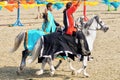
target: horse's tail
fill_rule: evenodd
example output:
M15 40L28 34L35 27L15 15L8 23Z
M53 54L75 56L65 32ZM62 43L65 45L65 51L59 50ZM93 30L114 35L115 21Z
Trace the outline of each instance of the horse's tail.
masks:
M29 58L27 62L30 63L34 62L39 55L41 55L44 47L44 42L43 35L42 37L38 39L37 43L36 43L34 48L32 52L31 51L32 57L31 55L30 60Z
M20 32L15 39L14 46L13 48L10 52L12 53L16 51L19 47L21 43L25 37L25 33L27 32Z

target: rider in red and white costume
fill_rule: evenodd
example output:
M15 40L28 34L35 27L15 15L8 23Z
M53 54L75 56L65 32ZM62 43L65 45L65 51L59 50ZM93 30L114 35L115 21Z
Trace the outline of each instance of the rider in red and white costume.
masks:
M77 29L75 27L75 23L73 15L74 12L76 11L80 4L80 0L77 0L79 1L75 4L72 4L72 2L68 2L66 5L66 8L63 12L63 21L65 28L64 29L65 33L72 36L76 36L79 40L81 44L81 48L84 56L85 54L86 56L90 55L90 53L89 49L88 44L84 35L82 31L77 31Z

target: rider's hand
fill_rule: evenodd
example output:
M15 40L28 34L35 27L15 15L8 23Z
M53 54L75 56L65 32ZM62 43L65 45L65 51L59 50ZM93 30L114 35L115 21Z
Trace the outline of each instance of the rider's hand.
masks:
M77 5L79 5L81 1L82 0L78 0L77 3Z
M49 10L45 9L45 13L47 13L47 11Z
M59 28L60 26L62 29L63 26L59 24Z
M78 2L81 2L81 0L78 0Z

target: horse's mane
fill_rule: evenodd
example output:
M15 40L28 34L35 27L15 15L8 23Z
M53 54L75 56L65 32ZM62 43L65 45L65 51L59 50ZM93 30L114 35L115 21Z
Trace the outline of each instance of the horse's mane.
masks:
M83 16L78 18L77 18L75 22L76 26L76 28L80 28L81 28L83 32L86 36L90 35L88 30L93 21L93 19L96 17L94 17L86 22L84 22L84 17ZM77 25L78 21L80 24L81 25ZM78 29L78 30L79 30L80 29Z

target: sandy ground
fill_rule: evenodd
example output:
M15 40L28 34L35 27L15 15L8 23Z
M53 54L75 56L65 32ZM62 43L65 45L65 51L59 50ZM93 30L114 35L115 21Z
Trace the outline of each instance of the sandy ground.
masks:
M45 70L46 70L44 75L39 76L35 75L35 72L40 69L40 64L36 64L37 61L31 64L27 65L26 69L25 70L21 75L17 75L16 72L17 69L20 63L21 57L21 52L23 49L23 43L20 47L15 53L9 53L9 51L13 46L14 40L18 33L19 33L22 31L26 31L30 29L40 28L43 20L41 19L36 19L38 20L33 19L36 17L37 12L37 8L30 9L26 10L25 9L21 9L21 22L25 25L22 27L8 27L8 24L11 24L15 22L16 20L16 9L14 12L10 12L5 9L1 10L0 13L0 80L45 80L120 80L120 35L120 9L119 7L118 11L112 11L108 12L107 10L107 6L103 4L100 4L100 5L93 7L88 6L87 9L87 16L90 17L93 15L99 15L102 19L109 27L110 28L108 32L106 33L99 31L97 32L97 36L94 45L94 50L92 51L92 55L94 58L94 60L89 62L88 65L87 70L90 75L90 77L89 78L85 78L82 74L76 75L78 76L71 75L71 73L69 69L66 61L64 61L53 77L50 77L49 72L49 67L47 64ZM59 11L55 10L53 13L55 17L56 21L60 22L62 25L62 13L63 9L62 9ZM82 5L81 5L78 11L74 14L75 18L82 16ZM74 66L78 68L79 67L81 66L81 63L75 62L74 61ZM41 11L43 11L44 7L43 6ZM56 59L55 64L57 61Z

